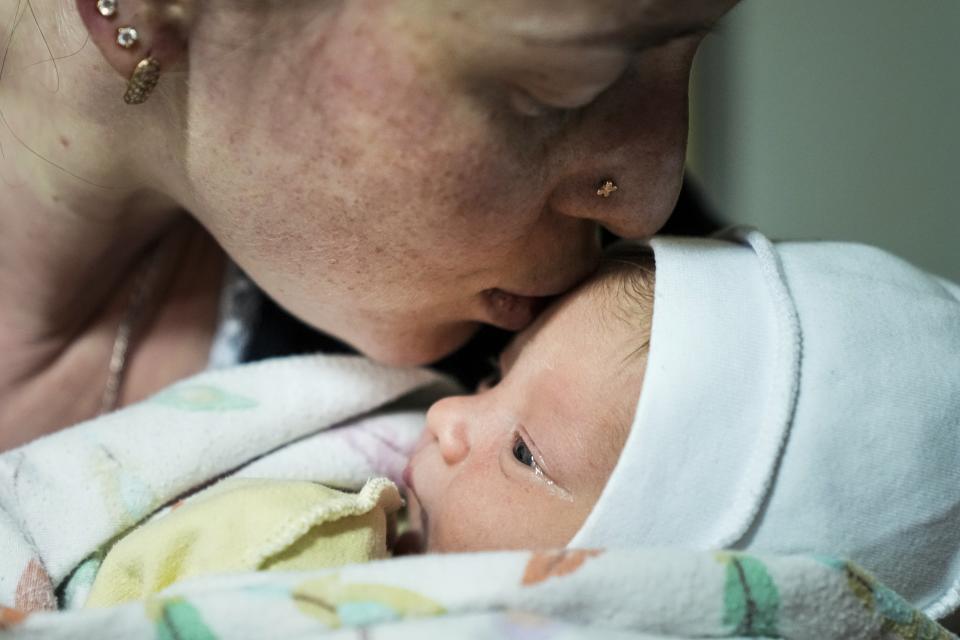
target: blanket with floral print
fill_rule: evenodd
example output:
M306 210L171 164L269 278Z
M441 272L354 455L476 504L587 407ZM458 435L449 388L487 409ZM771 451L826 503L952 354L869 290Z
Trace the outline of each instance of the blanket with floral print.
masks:
M514 638L520 640L575 638L765 638L947 640L954 637L852 564L828 558L800 557L764 557L740 554L652 550L625 551L563 550L407 557L322 571L301 573L252 573L215 577L178 584L148 600L112 608L26 614L5 609L0 618L11 638L146 638L169 639L266 638Z
M81 609L104 549L130 529L225 476L306 479L342 488L358 488L373 474L397 479L422 426L423 412L408 407L450 389L441 377L421 369L391 369L349 356L311 356L282 359L202 374L179 383L138 405L70 428L0 455L0 638L151 638L176 640L228 638L671 638L729 637L945 639L954 637L857 567L842 561L820 557L773 557L674 550L566 550L407 557L316 572L221 575L177 583L147 600L104 609Z
M321 355L280 359L208 372L183 381L136 405L57 432L0 455L0 604L20 613L82 606L101 557L112 542L138 524L225 477L273 478L312 481L343 489L360 489L369 477L386 476L399 483L409 453L422 430L424 401L450 390L449 382L424 369L382 367L360 357ZM421 401L403 401L418 393Z

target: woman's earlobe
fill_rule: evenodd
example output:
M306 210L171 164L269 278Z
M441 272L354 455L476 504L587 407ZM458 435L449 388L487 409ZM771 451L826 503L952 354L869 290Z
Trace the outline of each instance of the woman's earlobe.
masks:
M128 83L122 99L128 104L141 104L147 100L159 82L162 71L172 68L186 52L189 29L192 23L194 3L190 0L76 0L78 12L88 32L90 39L98 48L106 61Z

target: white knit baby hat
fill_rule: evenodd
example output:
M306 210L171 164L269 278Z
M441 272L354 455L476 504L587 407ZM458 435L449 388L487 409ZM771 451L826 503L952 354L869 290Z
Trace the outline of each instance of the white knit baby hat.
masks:
M812 553L851 558L933 617L942 617L960 605L960 288L880 250L860 245L836 243L772 243L755 230L738 230L721 239L655 239L656 280L653 323L646 376L631 431L619 461L596 506L570 544L574 547L675 546L702 549L731 548L773 553Z

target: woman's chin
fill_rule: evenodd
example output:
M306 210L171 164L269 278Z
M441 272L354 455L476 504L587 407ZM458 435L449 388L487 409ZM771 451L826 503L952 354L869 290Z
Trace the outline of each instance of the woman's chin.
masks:
M452 353L465 344L479 328L479 324L470 320L459 323L420 331L405 331L400 328L394 333L381 332L379 335L348 342L364 355L380 363L398 367L427 365L437 361Z

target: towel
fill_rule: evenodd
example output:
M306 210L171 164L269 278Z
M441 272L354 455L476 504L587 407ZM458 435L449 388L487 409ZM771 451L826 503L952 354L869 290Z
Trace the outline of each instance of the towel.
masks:
M137 528L110 548L100 567L85 606L101 607L144 598L184 579L208 574L261 570L295 570L316 569L387 558L387 520L402 506L397 486L385 478L373 478L357 493L341 492L316 483L262 479L228 479L199 494L189 502Z

